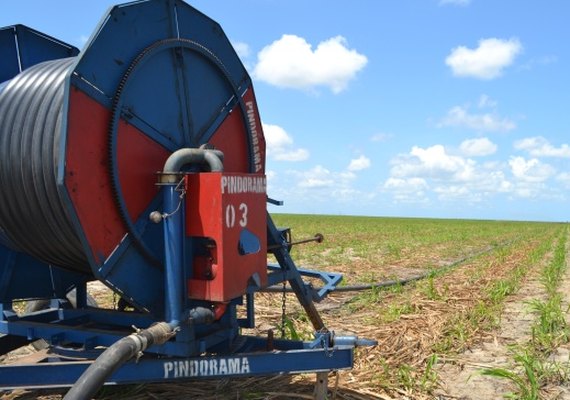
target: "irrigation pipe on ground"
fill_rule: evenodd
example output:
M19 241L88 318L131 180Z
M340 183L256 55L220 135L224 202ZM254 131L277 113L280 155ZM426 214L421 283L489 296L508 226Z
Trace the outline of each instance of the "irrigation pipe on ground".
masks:
M406 278L385 281L367 284L357 284L337 287L330 291L332 292L349 292L362 291L380 288L384 288L396 286L402 286L407 284L425 279L431 276L439 275L458 266L468 260L473 259L497 249L505 247L515 242L517 240L512 240L505 243L495 246L490 247L470 255L464 257L436 270L429 270L423 273ZM276 293L281 293L285 291L287 293L294 292L290 287L284 288L275 286L271 286L263 290L263 292ZM319 291L322 288L314 288L315 291Z

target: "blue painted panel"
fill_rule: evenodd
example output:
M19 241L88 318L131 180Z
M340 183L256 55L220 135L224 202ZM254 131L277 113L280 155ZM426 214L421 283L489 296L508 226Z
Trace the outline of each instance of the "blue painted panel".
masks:
M117 257L109 260L112 267L105 277L97 276L98 279L109 282L113 286L119 288L118 292L123 293L125 297L138 306L150 310L154 316L159 319L163 316L164 310L164 275L163 270L149 264L149 263L131 243L122 242L121 246L125 248L115 251L119 253L124 252Z
M173 149L184 147L197 147L210 137L203 133L212 133L232 108L227 106L240 95L233 85L233 81L217 58L199 44L189 40L170 39L158 43L144 53L143 57L137 59L128 73L128 79L121 83L121 100L117 103L125 119L141 121L136 125L149 136L159 143L169 142L165 147Z
M78 49L74 47L42 33L22 25L17 25L16 29L21 62L23 70L44 61L75 56L79 53Z
M32 29L23 25L15 25L2 28L0 28L0 83L11 79L23 70L44 61L75 56L79 53L78 49L72 46L40 32Z
M182 1L176 0L178 23L178 28L180 33L180 37L190 38L199 43L211 51L221 62L232 78L235 87L245 87L249 86L250 80L248 74L227 37L218 23L198 11Z
M113 96L122 77L135 57L151 44L162 39L170 37L173 30L169 15L168 0L153 0L127 4L123 6L114 6L102 20L97 33L86 46L75 69L78 74L105 93L109 98ZM171 71L164 71L165 75Z
M217 66L200 54L188 50L184 52L184 72L187 82L189 97L189 103L193 125L193 137L192 144L196 146L201 144L205 141L198 141L202 133L213 123L215 119L220 113L223 107L231 98L234 93L231 84ZM224 114L228 114L228 110L224 110Z
M86 47L74 71L110 97L114 97L120 81L135 58L151 45L161 40L178 37L192 40L223 65L224 74L219 72L219 66L215 66L197 53L187 50L183 50L183 56L175 55L175 51L167 50L152 57L137 75L136 82L130 82L125 106L131 107L136 116L166 136L171 135L173 141L181 145L200 144L188 137L185 143L178 140L184 130L192 136L205 130L213 121L220 109L232 95L231 87L241 86L242 90L250 84L249 77L229 41L218 24L183 2L176 1L176 11L169 7L175 2L167 0L150 0L111 8L109 16L103 18L97 33ZM187 96L190 96L191 116L187 115ZM176 67L182 62L184 66L182 74ZM229 76L232 83L226 83L223 75Z
M0 59L2 60L0 63L0 83L11 79L20 72L16 47L15 42L15 27L11 26L0 29Z
M130 237L122 241L114 252L105 262L95 275L98 279L108 282L111 286L118 288L123 297L140 307L151 311L155 316L162 317L164 310L164 273L162 267L151 264L134 245ZM140 235L143 242L152 255L162 262L164 255L164 244L162 230L162 224L155 224L149 221L148 216L152 210L162 209L161 195L159 193L136 223L135 228Z
M14 299L39 298L47 298L52 297L65 298L65 294L74 286L86 280L85 276L48 265L35 259L25 254L11 250L0 244L0 302L8 302Z
M144 129L147 134L153 138L158 134L171 143L169 148L180 148L185 146L184 131L184 93L181 93L174 65L173 49L165 49L146 60L131 78L123 97L123 109L139 118L155 129L154 130ZM162 140L154 139L159 142Z

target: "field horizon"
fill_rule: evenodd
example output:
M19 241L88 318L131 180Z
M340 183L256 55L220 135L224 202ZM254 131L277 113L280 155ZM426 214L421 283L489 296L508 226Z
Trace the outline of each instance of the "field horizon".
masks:
M476 218L466 218L444 217L414 216L400 216L378 215L369 215L347 214L306 213L284 212L269 212L270 215L287 215L310 216L335 217L371 218L388 219L400 219L405 220L410 219L414 220L418 219L435 220L449 220L470 221L493 222L506 222L539 223L568 224L570 221L554 221L536 220L530 219L526 220L522 219L498 219Z

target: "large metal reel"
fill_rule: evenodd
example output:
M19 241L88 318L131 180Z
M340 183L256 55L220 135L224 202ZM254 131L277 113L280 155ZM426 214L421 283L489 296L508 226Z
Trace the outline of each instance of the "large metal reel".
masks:
M224 152L224 168L230 172L265 172L265 144L250 78L219 25L183 2L175 0L149 0L112 7L78 58L37 65L38 74L46 69L58 69L45 77L45 91L56 93L60 100L48 114L55 121L50 129L34 123L43 106L27 113L28 125L43 138L49 130L51 152L43 158L41 169L37 168L39 153L45 152L46 145L32 146L25 154L16 153L4 160L0 177L15 187L33 182L37 191L45 186L46 195L42 198L23 192L30 199L26 204L12 197L4 214L10 214L10 224L2 226L9 241L17 248L35 256L45 262L88 274L106 283L133 304L160 314L162 310L163 271L162 264L164 248L160 227L148 222L148 212L162 207L155 176L170 154L181 148L195 148L207 143ZM30 160L36 171L25 176L21 172L21 160ZM24 135L19 138L5 136L0 140L12 142L6 149L18 147L13 143L26 142ZM15 124L25 116L16 103L1 106L14 108ZM19 85L19 96L34 97L25 85ZM31 69L15 79L23 79L37 70ZM20 216L27 211L25 226L20 224ZM40 210L48 206L53 209L46 213Z
M161 208L155 176L170 154L181 148L195 148L207 143L224 152L225 171L264 173L265 146L251 81L246 71L219 25L183 2L167 0L151 0L113 8L78 60L70 77L68 90L67 127L65 142L65 165L61 165L61 187L67 193L79 235L95 276L115 289L137 306L162 313L163 261L164 246L160 227L148 222L148 212Z

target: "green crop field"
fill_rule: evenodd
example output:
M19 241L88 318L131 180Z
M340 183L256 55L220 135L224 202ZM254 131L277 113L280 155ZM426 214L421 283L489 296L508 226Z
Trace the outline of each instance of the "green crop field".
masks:
M551 360L553 355L568 343L569 333L565 318L570 303L568 291L561 289L566 277L569 229L566 223L385 218L275 214L276 225L291 227L294 241L322 233L326 240L320 244L311 243L293 247L292 256L303 267L344 273L344 285L375 283L421 275L427 277L410 285L353 292L334 293L319 306L329 329L378 340L378 347L358 349L354 371L339 374L336 395L340 398L456 398L466 395L470 398L499 398L509 394L516 398L544 398L549 393L559 393L568 382L570 365ZM292 295L288 295L288 333L310 338L311 327ZM279 296L264 295L266 321L276 329L279 324ZM485 355L465 361L465 357L474 349ZM502 364L486 363L500 352ZM498 346L491 355L485 353L490 341ZM474 385L483 389L479 392L468 385L478 379L487 379ZM464 365L479 365L473 371ZM459 371L471 371L461 377Z
M404 399L501 398L505 395L523 399L556 398L570 383L569 345L570 333L566 320L570 302L570 278L568 274L569 225L559 223L387 218L274 214L273 218L279 227L291 227L293 240L306 239L319 232L326 238L322 244L309 243L292 247L292 256L299 267L343 273L343 285L371 284L423 275L424 279L405 285L334 293L317 305L327 326L337 333L352 334L379 341L376 347L356 349L354 369L330 375L330 399ZM100 395L104 398L146 399L150 398L173 399L192 398L215 399L273 399L310 398L315 375L240 379L229 381L203 381L179 384L142 385L127 388L105 389ZM249 333L264 335L272 329L278 337L283 327L287 337L312 339L312 327L293 294L264 293L256 295L256 329ZM111 303L106 294L92 293L101 302ZM48 393L45 398L60 398L58 393ZM283 296L286 303L285 319L282 314ZM27 398L23 394L8 398Z
M406 269L430 269L437 268L462 257L487 248L505 245L518 241L533 240L554 234L566 225L560 224L526 222L426 219L336 216L274 214L273 218L278 226L288 227L292 229L294 240L310 237L316 233L322 233L326 239L322 244L295 246L291 254L298 264L309 267L328 267L332 271L340 270L345 273L345 280L349 282L364 281L368 282L387 277L393 273L406 273Z

